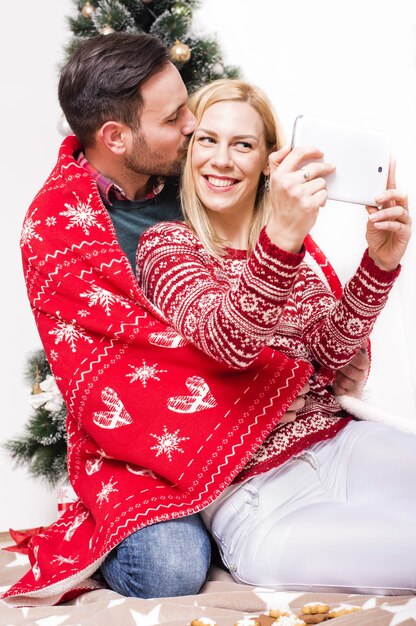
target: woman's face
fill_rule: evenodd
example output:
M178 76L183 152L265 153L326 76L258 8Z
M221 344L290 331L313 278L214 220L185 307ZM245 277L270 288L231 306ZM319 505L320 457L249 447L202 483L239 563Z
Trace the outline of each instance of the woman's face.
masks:
M191 156L192 160L192 172L198 197L209 212L220 212L224 214L245 213L253 211L260 175L266 169L268 154L265 143L263 122L255 109L249 103L236 101L226 101L213 104L205 111L195 132Z

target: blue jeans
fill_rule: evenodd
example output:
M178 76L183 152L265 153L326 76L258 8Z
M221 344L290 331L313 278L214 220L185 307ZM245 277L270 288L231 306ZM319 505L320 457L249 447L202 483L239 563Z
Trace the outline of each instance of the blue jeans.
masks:
M110 552L101 567L101 573L111 589L125 596L145 598L170 597L196 594L204 583L210 563L211 547L209 536L198 514L196 514L185 517L158 523L141 529L129 536Z

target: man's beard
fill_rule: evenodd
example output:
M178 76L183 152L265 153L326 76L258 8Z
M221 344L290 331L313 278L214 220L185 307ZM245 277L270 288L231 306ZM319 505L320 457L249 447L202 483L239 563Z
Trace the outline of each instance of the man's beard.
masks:
M189 140L185 140L182 146L177 150L177 158L172 161L166 161L165 155L154 151L149 146L145 139L140 133L136 132L134 137L132 153L126 156L124 160L125 167L136 174L152 176L154 175L167 176L177 176L181 174L185 161Z

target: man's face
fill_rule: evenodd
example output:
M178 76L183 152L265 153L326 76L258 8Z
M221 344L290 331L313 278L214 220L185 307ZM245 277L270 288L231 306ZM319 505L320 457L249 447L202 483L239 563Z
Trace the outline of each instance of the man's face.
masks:
M149 175L176 175L180 173L186 154L189 138L195 129L195 118L188 108L187 103L187 91L178 71L170 62L165 68L146 81L142 87L143 106L139 115L140 119L140 127L138 131L132 131L132 140L131 145L125 157L125 166L134 173Z

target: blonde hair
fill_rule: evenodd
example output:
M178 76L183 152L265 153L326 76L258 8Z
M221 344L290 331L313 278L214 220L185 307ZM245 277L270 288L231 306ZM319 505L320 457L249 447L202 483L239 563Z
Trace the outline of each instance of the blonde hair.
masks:
M230 79L220 79L202 87L189 98L189 106L196 118L198 125L206 110L216 102L232 101L247 102L256 110L262 120L264 129L264 139L267 150L272 151L281 147L281 131L270 102L262 90L243 81ZM212 227L209 217L197 195L192 172L192 149L195 138L191 138L187 159L182 176L181 193L181 200L185 221L195 233L209 253L216 257L224 256L227 242L217 236ZM261 229L267 221L269 210L269 201L267 192L265 188L265 176L261 174L257 191L253 218L248 243L249 251L253 248L258 238Z

